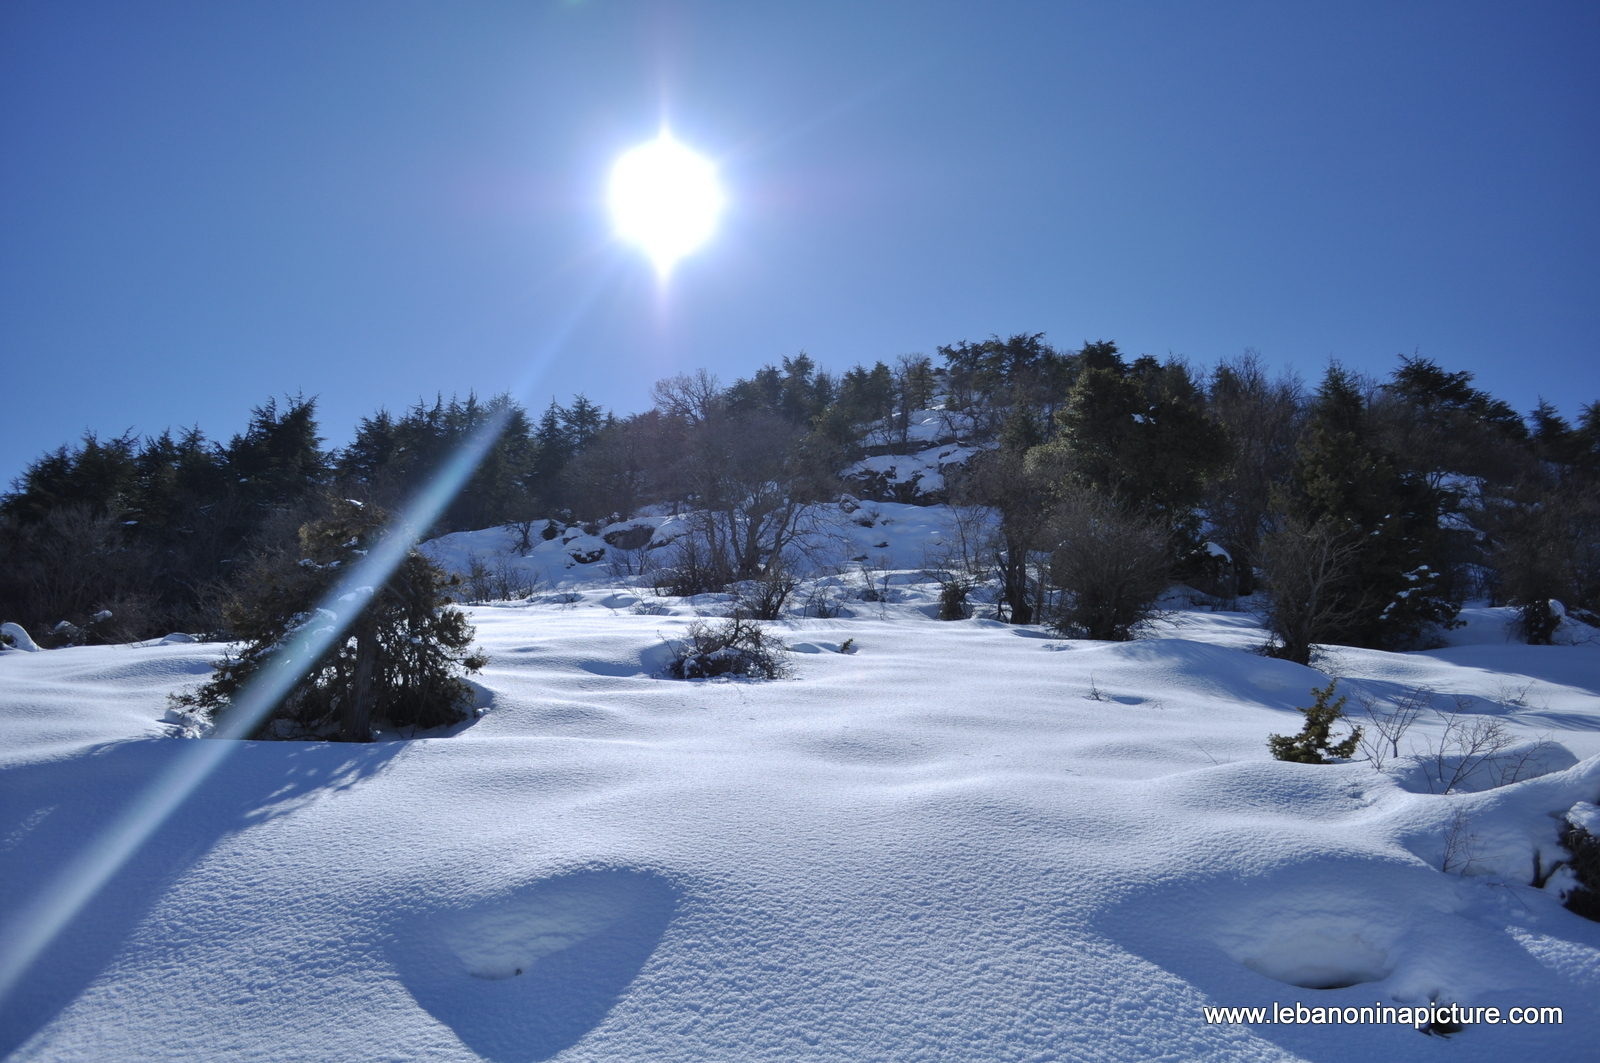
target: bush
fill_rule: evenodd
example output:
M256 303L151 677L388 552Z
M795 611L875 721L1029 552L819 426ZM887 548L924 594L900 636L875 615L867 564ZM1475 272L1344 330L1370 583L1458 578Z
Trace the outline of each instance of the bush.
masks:
M1311 707L1297 709L1307 717L1301 732L1293 736L1271 735L1267 744L1274 758L1285 761L1316 764L1330 763L1330 757L1341 759L1349 758L1356 750L1362 734L1362 728L1357 726L1345 740L1331 745L1330 729L1334 723L1344 718L1343 708L1348 698L1343 695L1329 704L1337 684L1337 679L1331 679L1325 688L1311 688L1315 703Z
M1582 827L1567 822L1561 834L1561 843L1571 854L1568 863L1579 885L1566 896L1565 907L1579 915L1600 923L1600 840Z
M1260 559L1266 580L1267 602L1262 618L1272 637L1266 652L1273 656L1308 666L1313 644L1341 639L1358 611L1348 595L1349 569L1357 553L1351 536L1327 520L1311 523L1287 517L1261 541Z
M462 611L451 606L443 573L413 549L382 586L372 590L353 623L318 659L306 663L300 681L252 732L251 737L313 737L370 742L374 722L424 729L463 721L473 694L460 673L478 671L488 659L467 649L474 634ZM331 517L302 526L300 551L267 553L258 558L237 595L223 608L231 628L248 643L241 652L217 664L214 678L195 692L174 698L181 708L224 713L250 681L276 653L292 652L295 634L325 613L324 599L346 567L359 562L385 529L382 512L339 500Z
M668 667L669 674L679 679L695 679L726 675L773 679L788 675L786 648L757 621L735 615L715 625L698 620L689 625L687 641L676 647L674 658Z
M725 551L720 549L698 528L679 537L670 549L670 556L655 573L657 593L666 596L685 597L720 591L734 580L734 573Z
M497 559L491 564L475 554L468 557L468 571L455 597L472 604L500 601L515 601L528 599L538 592L542 580L535 574L517 567L504 558Z
M1050 563L1052 580L1064 591L1051 625L1063 633L1098 640L1127 641L1137 629L1157 615L1156 601L1168 586L1168 538L1154 522L1120 507L1114 500L1094 490L1078 490L1066 495L1052 530L1056 544Z
M798 585L799 580L779 569L769 567L769 571L760 578L732 584L729 588L733 596L735 615L757 620L776 620L781 618L786 602Z

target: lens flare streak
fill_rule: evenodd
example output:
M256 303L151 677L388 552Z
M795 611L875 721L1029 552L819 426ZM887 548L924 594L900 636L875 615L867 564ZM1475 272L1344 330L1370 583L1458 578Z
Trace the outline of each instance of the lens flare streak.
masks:
M48 882L44 883L32 900L15 911L0 934L0 999L6 998L59 933L220 764L237 748L238 741L252 732L327 650L343 637L372 596L368 591L387 582L415 544L458 494L504 430L512 405L505 404L471 435L409 503L371 552L332 589L317 608L330 622L302 627L266 664L219 721L210 739L186 742L173 762ZM608 269L574 307L558 331L531 362L514 392L524 394L597 300L616 272Z

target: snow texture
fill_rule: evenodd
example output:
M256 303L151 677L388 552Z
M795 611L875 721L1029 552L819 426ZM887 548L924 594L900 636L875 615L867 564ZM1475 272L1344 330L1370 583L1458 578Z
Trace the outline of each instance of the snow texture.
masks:
M1559 862L1562 816L1593 816L1600 789L1600 646L1529 647L1504 640L1505 611L1472 610L1455 646L1407 655L1331 647L1313 669L1256 655L1263 633L1250 614L1182 610L1131 644L1068 641L987 619L935 622L938 585L919 581L923 552L942 535L939 510L873 504L837 513L842 556L875 555L881 595L847 598L853 616L778 622L795 677L775 682L663 679L673 640L719 597L662 600L569 554L579 536L526 557L566 593L470 610L492 663L476 678L482 712L452 733L363 745L245 742L59 938L0 1012L0 1052L21 1060L870 1060L1485 1060L1583 1058L1600 1036L1600 929L1559 906L1564 874L1531 888L1535 867ZM0 655L0 909L10 912L185 748L165 698L202 680L225 646L169 640ZM1468 698L1525 742L1554 742L1536 777L1474 792L1416 793L1398 766L1286 764L1267 758L1266 735L1297 730L1300 707L1327 678L1386 707L1416 686ZM1434 999L1470 1005L1563 1007L1563 1026L1473 1026L1444 1042L1403 1026L1207 1025L1201 1006L1420 1004ZM448 560L505 541L496 530L447 537L429 550ZM1422 718L1408 740L1436 741L1442 725ZM842 594L867 585L848 571L832 577Z

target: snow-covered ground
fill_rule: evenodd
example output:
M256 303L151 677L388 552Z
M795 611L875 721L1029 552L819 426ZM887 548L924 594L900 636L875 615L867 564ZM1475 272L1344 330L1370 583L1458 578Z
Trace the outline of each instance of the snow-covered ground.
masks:
M668 645L713 598L662 601L591 563L548 571L567 591L470 610L492 662L479 677L481 714L451 735L371 744L245 743L62 936L0 1013L0 1050L28 1060L1149 1060L1581 1060L1600 1039L1600 926L1573 915L1528 880L1560 857L1559 816L1600 796L1600 644L1532 648L1508 641L1504 610L1474 609L1450 648L1404 655L1337 648L1317 671L1253 654L1262 633L1248 614L1181 610L1133 644L1068 641L982 619L944 623L929 618L937 592L906 558L877 602L859 597L866 578L837 576L849 615L776 624L793 653L789 680L681 682L659 677ZM222 646L172 643L0 654L0 910L9 912L186 745L163 720L167 695L199 681ZM1269 760L1266 736L1299 729L1299 706L1331 673L1382 711L1417 686L1542 748L1523 767L1549 774L1475 792L1433 794L1416 761L1312 766ZM1563 1025L1475 1025L1446 1040L1400 1025L1207 1024L1204 1006L1422 1004L1432 1000L1476 1006L1563 1008ZM1405 752L1438 743L1445 723L1429 712L1405 736ZM852 548L873 553L883 521L924 519L883 506ZM893 540L912 545L937 533L903 525Z

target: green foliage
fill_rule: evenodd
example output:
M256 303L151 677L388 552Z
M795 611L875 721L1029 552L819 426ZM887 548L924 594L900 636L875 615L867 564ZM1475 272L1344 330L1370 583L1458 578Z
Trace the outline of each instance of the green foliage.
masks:
M977 412L992 411L996 422L1018 405L1040 406L1048 420L1070 385L1075 369L1074 359L1060 353L1044 342L1042 333L1018 333L1004 339L994 336L980 342L965 341L937 348L947 365L947 404L950 408Z
M280 410L274 398L253 409L250 422L244 434L234 436L224 451L229 477L236 483L249 504L257 506L283 505L309 494L325 481L331 469L328 453L321 448L322 441L315 415L315 400L295 396Z
M795 358L783 357L781 368L770 365L763 366L751 378L738 380L726 390L725 404L730 414L747 416L765 413L780 418L794 426L807 427L836 399L837 386L832 376L824 372L817 372L815 362L802 351Z
M366 598L340 607L360 610L344 635L316 660L307 662L304 676L256 732L256 737L330 737L353 741L370 741L373 723L424 729L461 721L471 701L471 690L459 676L482 668L487 658L467 650L474 633L461 610L451 607L443 574L413 549L384 584ZM247 645L219 664L212 680L180 702L223 714L271 657L294 650L293 635L324 618L325 598L341 574L365 555L385 531L382 512L337 499L330 517L302 526L299 550L262 556L225 610L231 628Z
M1285 761L1316 764L1330 763L1330 759L1346 759L1353 755L1358 746L1362 731L1362 727L1355 727L1346 739L1332 744L1330 732L1333 725L1346 717L1342 713L1348 697L1342 695L1330 703L1337 684L1336 677L1323 688L1312 688L1314 703L1311 707L1298 709L1306 718L1301 732L1293 736L1271 735L1268 740L1268 746L1274 758Z
M1294 469L1294 492L1287 505L1291 516L1306 526L1326 525L1340 538L1355 545L1347 562L1339 593L1344 619L1341 630L1325 632L1325 637L1376 648L1401 649L1414 645L1433 628L1453 626L1461 602L1444 576L1448 563L1440 494L1423 475L1404 470L1382 444L1354 378L1336 364L1330 367L1311 407Z
M453 454L486 424L503 417L500 434L466 484L438 520L437 532L487 527L531 510L530 499L538 488L540 445L531 435L531 425L523 408L504 394L483 402L471 393L465 400L437 398L432 405L420 401L398 418L383 410L359 423L353 442L338 456L337 471L346 482L363 486L363 495L383 505L399 507L427 482ZM567 443L557 444L564 463ZM587 402L578 395L575 408Z
M1145 356L1126 366L1111 344L1100 346L1084 359L1085 366L1057 420L1059 432L1054 444L1077 477L1173 529L1175 552L1184 553L1198 544L1199 523L1196 513L1208 478L1223 470L1228 456L1227 431L1204 415L1202 394L1185 367L1177 362L1163 364Z

